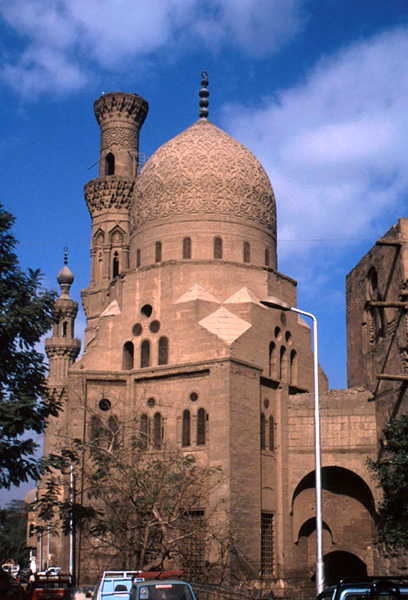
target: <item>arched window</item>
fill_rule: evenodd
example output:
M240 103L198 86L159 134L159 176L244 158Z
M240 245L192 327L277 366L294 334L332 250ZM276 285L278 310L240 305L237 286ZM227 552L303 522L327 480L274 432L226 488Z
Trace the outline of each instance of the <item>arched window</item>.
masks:
M155 243L155 262L161 262L162 260L162 243L158 241L158 242Z
M190 446L191 442L190 423L190 411L188 410L184 410L182 418L182 446L185 447Z
M218 237L214 237L214 259L222 259L223 251L223 245L222 238Z
M183 259L191 259L192 253L191 237L187 237L183 239Z
M117 450L119 446L119 425L117 417L112 415L108 420L108 445L109 449L113 450Z
M160 449L162 444L162 419L161 415L158 411L154 416L153 421L153 445L155 449Z
M116 174L115 173L115 159L114 154L110 152L106 155L105 164L105 175L107 176Z
M298 377L297 368L298 370L297 361L297 354L295 350L292 350L290 354L290 362L289 369L290 367L289 378L289 382L293 385L297 385L298 381Z
M141 250L139 249L137 249L136 254L136 268L139 268L141 265Z
M62 325L62 335L63 337L67 337L68 331L68 324L65 320Z
M250 245L248 242L244 242L243 247L243 261L246 263L250 263Z
M277 378L276 377L276 346L274 342L270 342L269 347L269 377L273 379Z
M272 451L275 449L275 442L274 438L275 432L274 424L274 420L273 416L269 416L269 450Z
M269 250L267 247L265 250L265 266L270 266L270 255Z
M169 347L168 340L166 337L162 337L159 339L158 346L158 365L163 365L168 364L168 351Z
M197 436L196 441L197 445L204 445L206 442L206 422L207 418L206 411L202 408L200 408L197 413Z
M112 267L112 278L114 278L119 275L119 253L116 251L115 251L113 256Z
M260 427L260 444L261 450L265 450L266 448L266 420L265 416L262 412L261 414Z
M144 340L141 345L141 347L140 364L141 368L149 367L150 365L150 344L149 340Z
M90 433L91 441L99 445L99 442L103 439L104 435L104 428L103 428L101 419L97 416L93 415L91 419Z
M140 420L140 445L141 449L147 449L149 441L149 422L148 417L146 414L142 414Z
M279 379L283 381L287 381L287 374L288 376L287 367L287 356L286 349L283 345L280 350L280 362L279 375Z
M129 341L124 344L123 348L122 365L123 370L129 370L133 369L134 365L134 347L132 342Z

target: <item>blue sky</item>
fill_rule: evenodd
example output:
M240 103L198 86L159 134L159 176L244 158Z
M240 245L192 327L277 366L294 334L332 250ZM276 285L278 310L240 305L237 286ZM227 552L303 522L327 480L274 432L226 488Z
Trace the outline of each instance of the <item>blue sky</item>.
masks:
M408 0L143 0L0 0L0 106L1 114L0 159L2 167L0 200L17 218L14 234L20 242L18 252L22 267L41 268L47 287L57 287L55 278L63 263L63 247L69 247L69 265L76 278L71 295L79 301L81 288L88 287L90 218L83 197L83 184L98 176L99 130L93 112L93 102L102 92L119 91L138 93L151 104L141 135L140 151L150 156L157 148L197 120L201 71L207 70L210 80L210 120L247 146L261 160L270 177L277 198L279 270L298 280L298 307L317 315L319 323L320 360L333 388L346 387L345 276L383 233L407 212L408 187ZM78 332L84 328L84 315L79 313Z

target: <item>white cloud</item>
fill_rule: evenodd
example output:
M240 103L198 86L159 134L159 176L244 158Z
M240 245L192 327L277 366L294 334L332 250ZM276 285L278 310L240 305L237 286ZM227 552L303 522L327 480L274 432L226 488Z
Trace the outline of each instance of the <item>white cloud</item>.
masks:
M0 16L20 38L23 49L5 64L0 75L18 91L26 94L53 91L60 92L74 90L87 81L89 71L97 66L105 70L123 69L137 57L147 58L166 47L171 47L173 53L185 47L197 47L197 43L211 41L211 48L221 48L224 43L232 44L252 55L263 55L278 49L300 31L305 21L301 9L304 0L217 0L209 0L205 3L197 0L14 0L0 0Z
M353 45L319 62L303 83L295 88L282 91L275 97L267 99L258 111L239 106L225 107L224 128L251 149L264 165L270 177L277 197L279 234L280 240L356 239L382 235L401 212L408 195L408 114L406 108L408 89L408 30L398 29ZM282 243L277 251L286 264L288 258L297 263L296 272L310 262L311 252L316 269L332 267L332 258L345 247L334 244L332 253L327 251L328 245L321 251L316 243Z

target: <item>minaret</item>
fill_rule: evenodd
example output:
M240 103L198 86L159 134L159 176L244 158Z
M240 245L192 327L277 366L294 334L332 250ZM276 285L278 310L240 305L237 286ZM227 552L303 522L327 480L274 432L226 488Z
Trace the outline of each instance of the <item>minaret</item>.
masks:
M75 330L75 320L78 310L78 303L71 299L69 293L74 277L67 265L67 249L65 249L64 266L58 274L57 279L61 289L61 294L55 304L56 316L56 320L53 327L53 336L45 340L45 348L49 361L49 373L48 384L50 389L64 387L70 366L74 363L80 351L81 341L74 338Z
M118 92L102 95L94 104L95 113L101 132L101 144L99 164L99 177L85 185L85 197L92 219L91 258L91 278L89 291L107 288L110 282L124 270L129 267L129 205L135 184L139 166L139 133L148 112L148 103L138 95Z

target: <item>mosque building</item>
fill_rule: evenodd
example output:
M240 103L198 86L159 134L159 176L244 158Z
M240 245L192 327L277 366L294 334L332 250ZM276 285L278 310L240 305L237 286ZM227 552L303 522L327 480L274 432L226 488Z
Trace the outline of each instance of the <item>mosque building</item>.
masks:
M91 436L96 420L109 418L116 423L140 414L140 431L146 435L148 451L158 451L168 444L192 454L209 466L220 467L226 478L222 489L223 511L247 568L246 577L270 589L278 597L289 597L289 590L314 587L316 555L314 448L313 357L310 325L297 313L265 307L260 301L270 296L285 305L297 307L296 281L277 271L276 204L272 186L259 160L247 149L208 120L208 79L202 81L200 120L159 148L141 169L139 161L139 134L148 112L148 103L138 95L118 92L103 94L93 105L101 134L99 177L85 184L85 198L91 217L91 273L89 287L81 292L87 321L83 353L78 359L80 344L73 333L78 304L69 296L74 277L66 264L57 277L62 291L57 303L60 318L45 346L50 366L49 387L62 398L65 409L45 434L45 454L55 448L57 431L67 436ZM373 574L392 567L381 559L374 544L376 504L380 495L366 465L367 457L378 459L380 433L397 399L401 407L408 378L406 315L398 304L406 297L405 248L401 242L408 224L404 220L387 235L348 277L347 290L350 389L329 392L327 377L319 367L322 446L324 564L327 584L344 575ZM63 536L51 540L52 561L67 570L69 540ZM387 277L388 265L393 265L394 279ZM83 571L83 581L91 581L92 575ZM113 567L99 560L100 570ZM388 346L398 343L398 348L390 354ZM385 368L386 355L393 363ZM395 304L385 306L391 296Z

